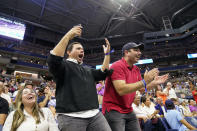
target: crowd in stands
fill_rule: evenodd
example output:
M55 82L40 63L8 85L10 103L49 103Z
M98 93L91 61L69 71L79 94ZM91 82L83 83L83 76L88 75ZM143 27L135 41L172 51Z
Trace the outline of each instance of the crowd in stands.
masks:
M168 82L163 85L159 85L152 90L148 90L147 92L143 89L136 92L134 103L131 105L138 118L140 123L141 129L145 131L156 130L167 130L165 124L169 124L169 128L183 130L189 129L193 129L197 128L197 76L195 72L191 75L175 76L171 76ZM55 93L56 87L55 82L51 81L42 81L39 83L35 83L31 81L27 80L5 77L0 76L0 130L13 130L17 129L22 131L28 128L32 127L32 129L45 131L46 130L56 131L58 126L57 115L55 110L56 104ZM0 47L4 47L11 48L17 50L25 51L39 54L47 56L51 48L28 42L6 41L0 39ZM158 58L172 56L176 56L189 53L196 53L197 49L190 49L184 50L184 52L182 48L177 48L171 49L167 52L168 48L165 50L161 49L156 51L148 52L150 51L145 52L143 58ZM98 95L99 107L101 111L102 105L102 98L104 91L105 86L104 81L99 81L96 86ZM87 59L96 63L98 60L104 58L100 53L94 54L86 55L86 61ZM31 63L41 64L45 65L45 62L40 62L39 58L35 59L27 58L19 58L22 60ZM121 50L114 51L114 55L119 55L120 58ZM148 65L149 68L155 67L155 65ZM115 61L116 57L112 57L112 61ZM143 69L145 69L148 67L144 66Z
M172 79L168 82L153 89L146 92L142 89L136 92L136 96L133 104L131 105L139 120L142 130L149 130L164 129L163 123L163 118L166 118L166 120L171 127L172 128L179 128L177 127L173 127L167 117L165 117L168 111L165 105L166 100L170 100L174 103L176 112L177 110L179 115L180 113L180 118L185 120L192 126L197 128L197 78L195 72L191 75L184 75L179 78L177 77ZM0 95L6 102L1 100L0 105L2 107L0 113L5 115L4 116L0 115L0 121L1 129L4 123L4 130L13 128L17 126L17 124L21 125L21 131L27 127L23 123L30 124L25 122L23 119L21 123L12 123L13 121L12 117L18 114L13 112L19 111L26 107L19 107L20 101L23 102L21 97L19 101L19 93L23 98L23 92L31 92L30 95L24 96L29 100L35 97L38 108L35 110L43 112L43 115L49 118L50 121L44 121L41 116L34 116L39 117L39 121L36 117L37 122L45 125L52 130L57 130L57 123L55 107L56 106L55 91L56 86L55 82L51 81L42 81L38 83L35 83L31 81L22 79L5 77L1 76L0 79ZM98 107L102 108L102 97L104 93L104 87L105 89L104 81L99 81L95 87L97 88L98 98L100 106ZM41 129L45 129L47 127L38 126L38 128L36 123L33 128ZM24 112L23 116L29 116L27 112ZM28 121L33 121L35 118L28 118ZM5 107L7 102L7 108ZM8 116L6 120L7 113ZM28 90L24 90L27 88Z
M194 45L186 46L183 44L179 42L179 44L177 41L177 44L165 43L161 45L161 43L158 47L156 43L156 45L151 47L151 48L144 51L142 57L141 55L141 59L146 59L150 58L155 59L168 57L185 55L189 53L196 53L197 51L197 47ZM52 47L45 45L45 46L40 44L28 42L29 41L17 41L1 38L0 39L0 47L5 47L26 52L37 54L45 56L48 56L49 53L52 48ZM102 50L99 50L95 52L93 48L89 50L91 51L85 51L86 56L84 60L85 63L88 64L87 63L91 65L99 65L99 63L103 58L103 54ZM38 64L42 65L46 65L46 62L39 58L32 58L20 57L20 59L26 62ZM117 46L117 50L115 47L115 51L112 56L111 61L115 61L119 59L121 56L121 48L120 50ZM96 48L100 48L102 47L98 47ZM91 61L91 63L88 62Z
M148 90L146 93L144 88L136 92L134 103L131 105L136 115L139 120L141 128L144 131L161 130L167 130L164 125L164 122L168 122L167 123L171 129L176 129L180 131L183 131L189 129L196 129L197 127L197 78L195 74L195 72L192 76L192 77L188 75L184 75L180 76L180 78L177 77L172 79L168 82L163 85L160 85L156 87L152 90ZM100 100L102 95L100 90L105 88L103 84L100 84L103 82L101 82L97 84L98 97ZM175 108L171 108L171 106L169 110L166 104L166 100L169 107L172 103L173 101L174 107ZM171 115L171 110L173 110L172 112L178 116L176 117ZM101 106L102 102L100 102L100 107L103 107ZM183 124L181 120L185 121L183 122Z
M39 130L46 131L51 130L49 131L54 131L58 130L56 119L56 115L55 108L56 104L55 93L56 84L52 81L45 82L45 81L38 83L33 83L32 81L20 79L20 80L15 78L7 77L0 76L0 99L1 97L0 106L0 131L2 130L2 126L4 125L3 130L4 131L16 130L23 131L32 127L32 130ZM36 120L36 123L33 121Z

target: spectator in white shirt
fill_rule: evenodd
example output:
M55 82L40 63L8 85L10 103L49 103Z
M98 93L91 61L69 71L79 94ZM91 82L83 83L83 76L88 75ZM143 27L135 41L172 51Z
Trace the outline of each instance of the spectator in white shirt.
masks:
M145 123L149 118L148 116L143 110L143 108L140 103L140 96L137 96L136 94L134 101L134 103L132 105L133 110L135 113L138 119L143 119Z
M140 96L137 96L136 94L134 101L132 105L133 111L135 112L136 116L139 120L141 129L144 131L151 131L152 123L152 122L149 118L149 117L145 112L144 114L143 108L140 103Z
M167 82L166 88L164 90L165 93L169 94L168 97L168 99L175 98L176 100L177 96L175 91L172 87L172 86L171 82Z
M46 131L58 131L58 128L51 112L48 108L39 108L38 104L37 103L37 98L35 93L33 89L25 88L20 90L19 91L16 98L16 110L10 113L7 118L3 127L3 131Z
M142 96L142 101L144 104L143 110L145 114L146 113L149 117L150 118L155 118L156 116L159 112L159 111L155 109L155 105L152 103L151 102L149 97L144 96L143 98Z

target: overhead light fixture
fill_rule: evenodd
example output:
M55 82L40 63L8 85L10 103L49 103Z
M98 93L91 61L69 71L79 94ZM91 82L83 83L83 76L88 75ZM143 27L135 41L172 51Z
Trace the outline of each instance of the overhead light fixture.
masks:
M169 34L165 34L166 38L167 37L171 36Z

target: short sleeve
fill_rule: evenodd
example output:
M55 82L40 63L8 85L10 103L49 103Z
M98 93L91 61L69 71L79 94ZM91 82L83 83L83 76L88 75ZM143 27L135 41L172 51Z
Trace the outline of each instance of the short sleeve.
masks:
M176 117L178 121L182 120L183 118L180 112L177 111L176 113Z

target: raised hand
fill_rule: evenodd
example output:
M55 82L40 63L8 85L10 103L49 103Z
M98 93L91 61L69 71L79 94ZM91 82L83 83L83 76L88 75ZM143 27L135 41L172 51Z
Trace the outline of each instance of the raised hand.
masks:
M75 26L66 33L68 34L65 34L69 37L69 41L70 40L77 36L81 36L82 32L82 28L84 28L80 25L76 25L78 26Z
M106 45L103 45L104 54L111 52L110 51L110 44L107 38L105 38Z

